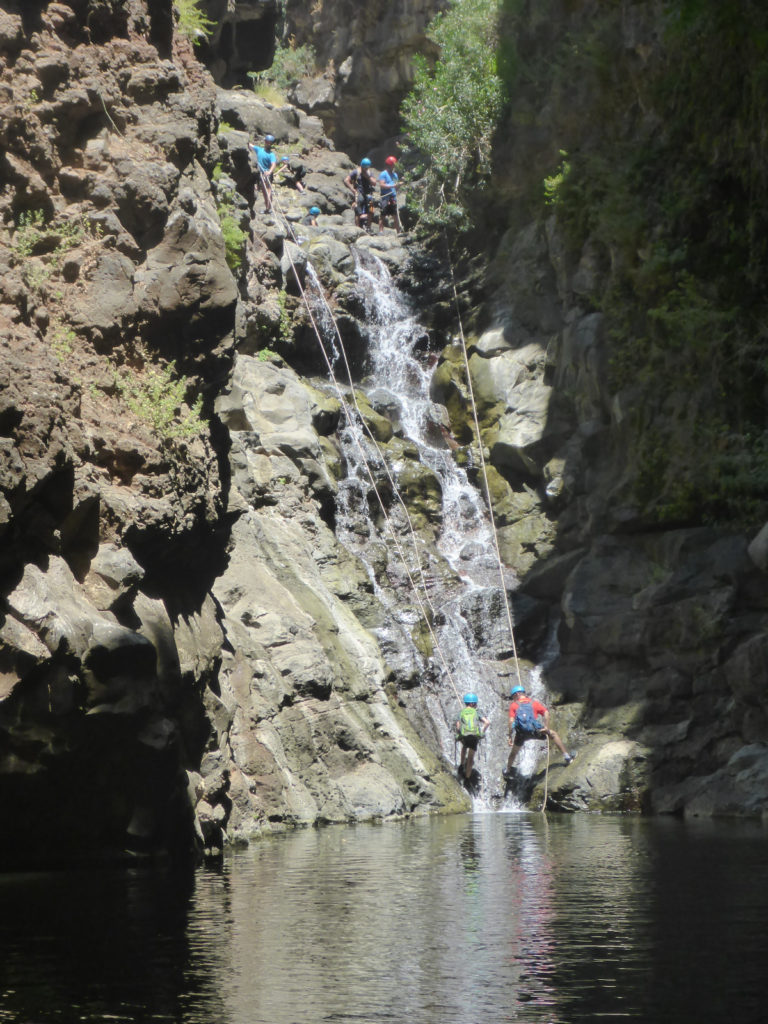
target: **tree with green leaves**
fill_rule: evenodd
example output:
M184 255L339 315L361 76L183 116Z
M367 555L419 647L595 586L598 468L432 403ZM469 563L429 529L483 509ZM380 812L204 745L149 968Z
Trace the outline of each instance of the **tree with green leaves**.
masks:
M450 9L437 15L428 31L428 38L438 46L440 54L433 66L424 56L416 56L414 85L402 105L403 121L417 162L415 177L417 181L416 202L425 221L436 225L459 224L466 218L466 198L468 190L483 186L490 174L492 138L503 106L504 88L498 65L500 0L456 0Z

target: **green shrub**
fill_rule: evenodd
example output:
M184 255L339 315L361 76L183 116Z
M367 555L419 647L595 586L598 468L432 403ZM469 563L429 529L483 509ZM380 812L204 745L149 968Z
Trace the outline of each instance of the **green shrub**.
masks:
M292 39L286 46L277 46L271 67L263 72L264 80L284 92L303 78L313 75L316 70L316 54L314 48L309 44L296 46Z
M198 397L192 406L184 410L184 402L190 386L188 380L182 376L174 378L175 368L173 362L166 365L146 365L139 371L126 367L115 369L114 383L119 393L132 412L162 440L169 440L193 436L201 433L206 427L201 415L202 396Z
M490 175L492 138L503 106L504 88L498 62L499 0L457 0L450 9L437 15L429 28L428 37L439 47L440 55L433 67L422 55L416 55L414 85L402 105L402 116L411 147L417 160L415 176L418 180L416 203L425 219L436 224L460 222L466 218L466 193L484 184Z
M178 29L181 34L190 40L197 46L202 39L211 36L216 24L208 18L200 8L201 0L173 0L173 5L178 17Z
M293 328L291 315L288 308L288 299L287 292L283 289L278 294L279 324L279 338L282 343L290 346L293 342Z
M226 249L226 261L233 273L239 270L243 262L243 250L247 239L246 235L230 212L220 212L220 223Z
M219 186L216 190L216 202L220 225L226 248L226 262L234 274L242 267L247 236L240 226L238 212L235 206L234 195L226 188ZM218 182L221 177L221 167L217 165L213 173L213 182Z
M50 253L54 262L58 263L63 255L80 244L87 238L95 238L99 236L99 232L91 228L84 216L68 219L61 219L46 223L43 210L21 212L12 242L12 250L19 260L25 260L37 250L41 250Z
M13 237L12 248L15 254L21 259L25 259L30 256L35 248L46 233L45 226L45 218L42 210L22 212L19 217L17 226Z
M620 5L605 4L591 16L573 20L557 44L548 43L547 60L526 68L539 95L547 95L554 106L552 123L569 125L557 97L568 95L568 84L578 82L589 118L560 140L569 153L545 181L540 197L542 215L554 212L574 261L588 239L606 266L590 301L605 314L610 344L609 385L613 391L632 388L634 405L647 411L630 438L635 498L652 516L665 523L762 521L768 512L768 450L765 396L768 385L768 298L768 109L763 99L768 88L768 9L756 0L731 5L715 0L664 0L660 7L662 34L648 54L641 72L615 45L622 33ZM651 424L663 424L663 437Z
M283 104L286 98L284 92L266 78L264 72L249 72L247 77L251 79L253 87L254 93L265 101L277 106Z

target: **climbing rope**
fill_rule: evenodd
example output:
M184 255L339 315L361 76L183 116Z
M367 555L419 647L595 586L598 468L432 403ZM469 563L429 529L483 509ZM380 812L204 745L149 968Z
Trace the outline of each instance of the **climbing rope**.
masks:
M418 606L444 670L458 700L462 700L431 622L417 585L379 490L376 485L370 465L356 431L352 430L352 435L373 492L376 498L413 591ZM353 405L362 426L376 450L390 482L394 494L404 510L415 552L427 604L434 615L435 611L429 599L426 582L418 551L416 534L408 510L392 477L377 442L365 420L357 402L351 371L338 325L322 288L318 288L318 292L333 325L348 376ZM298 271L288 247L283 250L290 264L302 300L329 374L348 422L352 425L353 417L335 372ZM287 235L298 245L298 240L281 206L274 190L271 195L272 210L281 220Z
M450 248L446 234L444 238L446 248L450 277L464 361L468 389L475 427L491 529L497 561L502 591L507 618L515 666L519 685L523 685L514 632L511 610L507 594L503 565L495 522L481 435L469 364L467 346L463 328Z
M434 617L436 613L429 596L428 586L418 548L418 539L406 504L402 497L376 439L367 423L358 403L351 370L343 341L337 321L316 273L317 291L332 325L344 363L352 402L362 427L376 451L392 489L393 495L399 503L405 516L413 547L414 559L416 563L424 592L424 599ZM299 248L300 244L286 215L283 211L278 198L273 193L272 198L273 209L277 205L279 215L287 233ZM295 266L288 251L288 257L301 294L312 320L311 313ZM313 328L320 341L320 337L313 321ZM332 380L338 385L331 369Z
M545 770L544 791L542 804L540 809L541 813L545 813L546 811L548 791L548 772L550 760L550 741L549 734L547 734L547 761Z

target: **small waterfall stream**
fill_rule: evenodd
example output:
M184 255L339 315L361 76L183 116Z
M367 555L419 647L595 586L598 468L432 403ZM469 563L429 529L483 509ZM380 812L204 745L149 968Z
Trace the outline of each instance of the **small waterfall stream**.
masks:
M509 652L511 643L491 529L484 501L454 457L447 411L429 398L433 366L418 350L425 333L380 258L355 250L359 291L368 321L370 374L362 388L373 409L387 416L404 442L417 447L418 459L439 483L443 511L431 544L419 530L418 556L408 532L408 518L399 502L393 501L388 513L399 536L413 582L424 580L434 618L434 632L439 650L432 658L437 679L435 685L426 684L426 707L446 759L456 765L459 751L455 748L453 725L460 711L462 694L471 690L479 696L479 709L492 723L475 757L476 775L470 790L475 810L512 809L520 806L513 795L504 793L500 774L508 756L507 712L510 669L499 661L499 651ZM337 533L341 541L358 555L367 566L374 590L391 613L391 622L374 629L389 660L407 674L422 667L410 633L421 617L414 611L405 612L381 586L381 565L387 563L388 580L394 589L412 586L400 558L392 552L392 535L371 505L370 483L361 451L377 479L384 470L381 452L354 419L340 433L349 476L340 483ZM536 756L531 743L524 749L519 766L524 775L531 772ZM395 458L388 471L396 481L406 462ZM536 670L525 680L530 693L541 687ZM514 576L505 573L506 588L514 587ZM310 267L309 281L319 287Z

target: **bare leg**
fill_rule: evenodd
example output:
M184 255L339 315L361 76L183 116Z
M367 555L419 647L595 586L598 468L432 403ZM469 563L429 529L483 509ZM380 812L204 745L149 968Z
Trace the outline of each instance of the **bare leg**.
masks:
M555 744L562 754L566 757L570 756L561 739L556 731L550 728L543 730Z
M507 772L511 772L522 745L518 740L517 736L516 736L511 748L507 764Z
M271 212L271 185L264 175L260 175L259 184L265 206L265 212Z
M465 777L468 781L472 774L473 765L475 752L474 749L467 747L466 750L465 773Z

